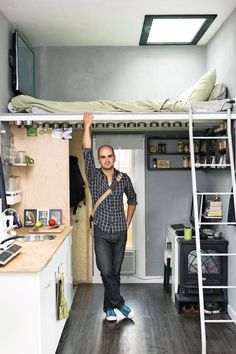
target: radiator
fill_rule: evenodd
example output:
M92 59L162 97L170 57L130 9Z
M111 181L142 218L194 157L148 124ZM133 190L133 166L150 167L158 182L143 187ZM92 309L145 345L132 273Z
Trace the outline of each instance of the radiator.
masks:
M136 253L135 250L126 250L121 270L121 275L124 275L135 274L136 270L136 261L135 257Z

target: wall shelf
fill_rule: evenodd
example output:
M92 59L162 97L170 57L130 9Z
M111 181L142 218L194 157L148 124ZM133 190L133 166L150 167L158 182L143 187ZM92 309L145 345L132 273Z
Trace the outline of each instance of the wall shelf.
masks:
M17 190L15 191L6 191L6 196L7 204L9 205L13 205L17 203L21 202L22 196L22 192L21 190Z

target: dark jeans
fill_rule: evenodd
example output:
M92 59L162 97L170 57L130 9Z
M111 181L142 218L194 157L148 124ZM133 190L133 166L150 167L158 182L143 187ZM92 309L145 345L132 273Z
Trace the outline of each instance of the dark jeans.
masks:
M108 233L101 231L98 227L94 226L94 244L95 248L96 262L97 266L100 271L104 286L104 302L103 309L105 313L109 309L118 308L124 305L124 300L120 293L120 273L122 264L124 257L127 238L127 230L115 233Z

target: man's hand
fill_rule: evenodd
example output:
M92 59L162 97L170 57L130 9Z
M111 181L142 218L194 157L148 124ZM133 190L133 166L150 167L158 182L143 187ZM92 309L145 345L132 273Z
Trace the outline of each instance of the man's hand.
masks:
M85 128L90 128L91 124L92 124L92 120L93 116L91 112L85 112L83 118L84 129Z
M91 138L90 133L90 128L92 123L92 119L93 117L91 112L85 112L83 118L83 125L84 123L83 133L82 144L83 148L91 148L92 146Z

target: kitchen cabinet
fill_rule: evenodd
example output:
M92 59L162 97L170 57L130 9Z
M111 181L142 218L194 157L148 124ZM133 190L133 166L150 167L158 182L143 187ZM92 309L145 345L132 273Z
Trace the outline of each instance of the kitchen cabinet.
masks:
M60 273L64 273L64 291L69 310L72 303L73 290L72 285L71 250L72 237L70 232L54 253L45 267L39 272L0 272L0 279L1 322L0 323L1 353L12 354L18 353L21 354L54 354L56 350L66 319L61 320L57 320L56 287L56 281L57 277ZM37 243L39 248L41 243ZM34 256L38 257L39 253ZM48 241L49 243L54 241Z

